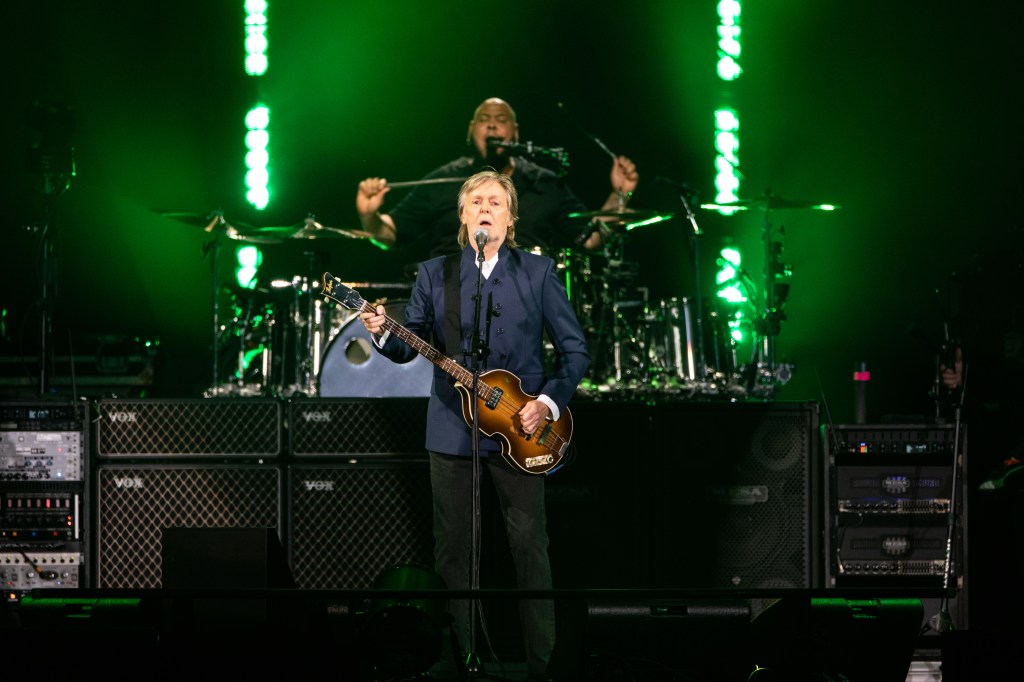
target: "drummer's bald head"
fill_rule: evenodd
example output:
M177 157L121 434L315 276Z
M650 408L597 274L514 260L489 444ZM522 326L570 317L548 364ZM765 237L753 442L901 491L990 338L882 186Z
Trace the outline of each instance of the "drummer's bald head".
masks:
M473 119L475 120L482 110L490 105L495 105L500 106L507 110L507 112L513 124L517 122L517 118L515 112L509 103L502 99L497 97L491 97L484 100L474 111Z
M475 143L477 153L483 158L487 157L485 146L485 141L488 136L518 140L518 127L515 113L511 106L501 98L492 97L485 100L475 109L467 129L466 143L472 147Z

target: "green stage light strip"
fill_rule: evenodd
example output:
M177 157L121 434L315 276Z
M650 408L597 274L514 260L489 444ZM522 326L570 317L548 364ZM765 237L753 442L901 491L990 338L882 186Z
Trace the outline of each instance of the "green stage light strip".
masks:
M269 108L261 102L248 111L245 117L247 132L245 138L247 151L245 157L246 168L245 183L247 190L246 199L259 210L265 209L269 202ZM267 45L267 0L244 0L245 18L245 72L249 77L262 77L268 68Z
M740 118L735 108L724 105L715 110L715 173L716 203L729 203L737 201L741 177L739 170L739 136ZM740 41L741 33L740 19L741 9L739 0L719 0L717 7L719 17L717 50L718 54L717 75L725 85L736 81L743 72L740 65L741 45ZM729 208L718 208L721 213L730 214L736 211Z

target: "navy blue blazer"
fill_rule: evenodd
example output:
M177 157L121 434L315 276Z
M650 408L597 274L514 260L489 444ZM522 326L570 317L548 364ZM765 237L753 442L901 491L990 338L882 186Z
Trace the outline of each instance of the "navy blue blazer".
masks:
M490 352L481 370L504 369L517 376L525 393L535 396L543 393L552 399L562 413L588 370L591 360L583 330L567 297L565 286L558 276L553 259L501 245L496 266L482 285L481 328L486 328L485 317L488 300L497 316L492 317L489 342ZM460 259L461 303L461 349L445 349L445 305L444 256L421 263L406 311L405 327L467 368L471 366L468 354L473 334L474 300L477 279L476 252L467 246ZM468 456L472 454L471 432L463 415L461 396L448 373L435 365L428 411L425 445L428 450L446 454ZM418 352L393 334L378 351L395 362L407 362L417 358ZM545 364L545 333L555 349L557 358L549 377ZM480 435L481 455L500 451L499 441Z

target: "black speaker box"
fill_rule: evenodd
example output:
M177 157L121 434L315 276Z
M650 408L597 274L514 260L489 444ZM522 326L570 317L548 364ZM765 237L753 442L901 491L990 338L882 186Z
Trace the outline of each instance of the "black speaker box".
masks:
M161 564L162 570L162 586L166 589L236 589L288 588L294 586L277 530L273 528L226 527L169 527L162 530Z
M202 590L197 594L186 594L173 601L168 620L172 632L193 634L200 632L261 628L280 620L273 612L279 610L280 603L258 595L259 590L294 587L276 530L272 528L225 527L170 527L163 529L161 559L162 585L165 590ZM243 594L245 590L256 591L258 596Z
M428 460L424 457L416 460L374 460L351 463L300 463L288 467L288 556L296 584L301 589L363 589L371 587L376 577L384 570L402 564L433 565L432 510Z
M162 547L164 530L170 528L281 528L280 471L277 466L250 464L139 464L105 464L98 467L95 480L96 518L95 568L96 586L102 588L162 588Z
M651 525L651 586L678 588L808 588L820 585L824 571L821 550L823 511L820 489L823 478L818 456L819 413L817 403L708 403L668 405L653 413L650 449L631 456L646 459L652 504Z
M282 446L282 406L278 400L217 398L208 400L147 400L143 401L116 399L98 401L96 411L96 455L101 458L167 458L204 457L263 458L279 456Z

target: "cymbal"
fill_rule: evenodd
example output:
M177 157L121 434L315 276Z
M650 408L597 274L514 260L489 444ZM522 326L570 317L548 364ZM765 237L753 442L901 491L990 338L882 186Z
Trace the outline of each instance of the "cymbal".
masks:
M831 211L841 208L840 206L833 204L818 202L791 200L782 198L772 195L767 195L755 199L716 203L704 203L700 205L701 208L711 210L724 209L740 210L759 209L763 210L800 209Z
M257 228L246 235L269 236L280 240L289 239L326 239L335 238L370 239L374 236L367 231L342 228L328 227L323 225L312 218L307 218L303 222L293 226Z
M206 233L248 243L262 243L266 244L277 243L281 241L277 236L256 234L255 228L237 221L229 222L219 210L205 214L190 212L162 211L160 215L188 225L201 228Z
M634 209L624 209L620 211L612 209L605 211L587 211L580 213L569 213L569 218L588 218L592 220L599 220L612 229L621 229L630 230L645 225L649 225L671 219L674 214L648 210Z
M585 211L578 213L569 213L569 218L615 218L609 222L627 222L631 223L644 221L659 217L666 220L672 217L671 213L664 216L657 211L652 211L636 209L624 209L620 211L613 209L603 211Z

